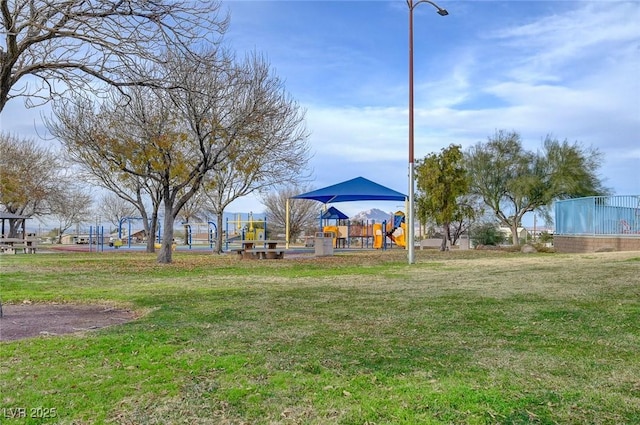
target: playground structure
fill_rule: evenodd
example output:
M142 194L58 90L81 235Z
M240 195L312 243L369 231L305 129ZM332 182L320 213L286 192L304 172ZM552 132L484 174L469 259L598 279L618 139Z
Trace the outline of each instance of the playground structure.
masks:
M266 218L255 219L252 212L247 214L239 213L234 214L234 219L226 218L223 243L227 251L230 245L241 240L264 240L266 233ZM216 223L211 219L205 222L182 223L184 240L184 245L188 245L190 249L194 247L206 245L213 249L217 241L218 231ZM129 227L129 234L131 234L131 221L141 219L136 217L122 219L119 231L119 238L122 238L122 224L126 221ZM156 239L156 243L160 243L162 235L159 225ZM131 243L131 237L128 238L128 247ZM181 234L176 232L176 236Z
M379 221L373 220L350 220L347 216L331 207L333 216L325 211L320 215L319 231L330 232L333 237L333 248L372 249L388 249L394 246L405 248L406 244L405 240L406 230L403 211L391 214L388 220ZM268 239L267 220L262 215L257 218L251 213L236 213L225 218L222 243L224 251L235 250L244 241L264 241ZM86 243L90 251L103 252L106 244L113 248L139 248L147 240L144 230L140 230L141 224L135 222L143 220L139 217L124 217L119 224L116 238L110 238L103 227L90 227ZM174 251L180 246L188 246L188 249L201 249L205 247L212 249L216 246L219 231L215 222L211 221L182 223L182 229L177 226L174 233L178 242L173 244ZM159 224L157 234L153 236L157 250L162 240L162 231Z
M312 191L291 197L291 199L306 199L318 201L325 205L333 203L361 201L407 201L406 195L388 188L362 177L358 177L353 179ZM320 226L320 232L324 233L334 231L335 246L341 243L350 246L352 239L355 243L359 238L363 247L366 239L367 244L375 242L377 247L386 248L387 238L392 243L402 242L399 231L393 235L394 239L388 238L388 234L382 231L387 229L387 223L385 219L382 226L376 228L374 233L373 223L352 223L347 220L347 228L341 227L345 224L336 223L336 228L325 230L323 225ZM289 200L287 200L286 211L286 226L285 233L288 248L290 241L289 224L288 220L289 214ZM402 225L397 228L402 229Z
M227 251L230 245L243 240L265 240L267 229L266 218L255 218L251 212L247 214L239 213L234 214L234 219L227 218L225 223L223 245ZM183 245L188 245L189 249L208 245L212 250L216 243L219 230L214 220L209 220L205 222L182 222L183 232L176 230L175 234L176 238L184 238ZM143 219L139 217L124 217L119 222L117 239L113 243L114 247L124 246L131 248L133 244L143 242L146 237L143 231L132 229L132 223ZM158 223L157 233L154 238L157 248L162 240L162 229Z
M347 219L335 219L336 223L328 223L332 219L321 218L320 231L324 233L333 233L333 244L335 248L362 248L385 249L389 248L395 245L402 248L406 247L405 237L406 233L405 217L403 212L398 211L387 221L377 222L374 220L365 220L355 221Z
M267 222L266 218L254 218L253 212L249 212L246 216L245 220L243 213L236 213L233 220L226 219L224 235L224 242L225 250L229 250L231 245L240 244L241 241L245 240L265 241L267 234Z
M132 240L134 237L134 233L132 233L132 221L137 221L144 220L140 217L124 217L119 221L118 232L118 236L116 242L115 240L113 246L117 248L124 245L123 238L123 225L126 221L127 224L126 243L128 247L131 247ZM158 223L157 237L157 241L160 242L161 240L161 227Z
M217 237L217 225L212 221L208 221L205 223L183 223L185 235L185 245L188 245L190 249L195 245L209 245L209 248L213 249L216 243Z
M252 211L247 214L239 213L233 214L233 219L226 218L225 223L225 228L223 232L223 244L225 250L229 250L231 245L237 245L243 240L266 240L267 224L266 218L254 218ZM185 244L190 246L190 250L194 246L209 245L209 248L214 248L217 242L218 230L214 221L210 220L205 223L183 223L185 230Z
M393 216L392 221L387 227L386 235L390 238L392 242L401 247L404 248L406 247L406 237L407 233L405 219L405 215L402 211L397 211Z
M266 218L254 219L253 213L249 212L244 220L242 213L235 213L235 220L226 219L226 224L225 233L228 241L238 238L245 240L264 240L266 231Z

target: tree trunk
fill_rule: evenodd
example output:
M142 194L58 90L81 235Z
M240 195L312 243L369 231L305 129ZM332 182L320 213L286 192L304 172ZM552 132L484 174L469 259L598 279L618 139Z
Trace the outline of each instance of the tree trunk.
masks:
M220 255L223 251L223 216L222 212L218 212L216 220L217 226L216 248L216 252Z
M150 221L147 215L145 210L145 212L141 212L141 216L145 233L147 238L146 243L146 253L155 253L155 221Z
M16 219L10 219L8 220L9 224L9 232L8 237L11 238L16 238L18 237L18 233L20 222Z
M147 240L146 253L155 253L155 242L157 227L157 217L154 213L154 217L149 221L148 230ZM147 220L147 218L144 219Z
M515 246L519 246L520 245L519 241L518 228L518 221L514 220L514 222L511 226L512 236L513 245Z
M170 264L172 261L173 228L174 218L172 214L172 210L171 206L166 206L169 203L166 203L165 208L163 236L163 240L161 242L161 247L157 259L158 263L166 264Z
M152 217L150 221L149 219L150 224L149 225L149 229L150 235L147 242L147 252L152 253L156 252L155 245L156 234L158 230L158 211L159 207L155 204L152 211ZM144 216L146 221L147 217L146 213L142 215Z
M440 249L440 251L446 251L447 249L447 242L450 241L450 234L449 223L445 223L443 226L443 230L444 230L442 239L442 243Z

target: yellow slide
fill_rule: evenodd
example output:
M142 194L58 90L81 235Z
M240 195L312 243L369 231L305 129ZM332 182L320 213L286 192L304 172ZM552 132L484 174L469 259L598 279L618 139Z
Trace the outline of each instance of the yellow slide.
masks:
M376 249L380 249L383 247L384 235L382 227L382 224L378 223L374 223L373 226L373 248Z
M406 247L405 234L406 236L406 227L405 223L401 223L400 227L396 228L389 236L392 241L398 246L403 248Z

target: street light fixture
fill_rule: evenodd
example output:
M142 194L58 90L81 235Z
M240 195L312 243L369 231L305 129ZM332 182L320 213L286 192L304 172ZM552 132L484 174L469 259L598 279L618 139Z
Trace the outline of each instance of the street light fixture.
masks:
M415 256L414 235L415 231L414 220L414 157L414 107L413 48L413 9L422 3L427 3L435 7L439 16L444 16L448 15L448 11L442 8L432 1L426 0L420 0L416 2L412 0L406 0L409 10L409 164L408 168L409 178L409 192L408 201L407 228L408 258L408 264L415 264Z

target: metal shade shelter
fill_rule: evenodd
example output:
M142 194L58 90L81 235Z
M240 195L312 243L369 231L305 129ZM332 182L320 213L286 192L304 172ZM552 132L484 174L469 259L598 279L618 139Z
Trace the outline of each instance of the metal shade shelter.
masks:
M329 220L332 219L339 220L348 219L348 216L334 207L331 207L321 215L321 219Z
M12 213L4 211L0 211L1 229L1 233L2 237L7 237L7 234L5 232L5 221L11 222L12 221L17 224L15 226L16 230L20 228L20 224L22 228L22 238L26 238L26 220L32 217Z
M377 200L378 201L406 201L407 196L401 193L362 177L358 177L347 181L309 192L293 196L292 199L301 199L316 200L324 204L342 202L367 201ZM287 199L286 212L286 246L289 247L289 202Z
M388 188L379 184L362 177L358 177L347 181L309 192L291 197L297 199L309 199L318 201L325 204L329 203L376 200L385 201L405 201L406 195Z

